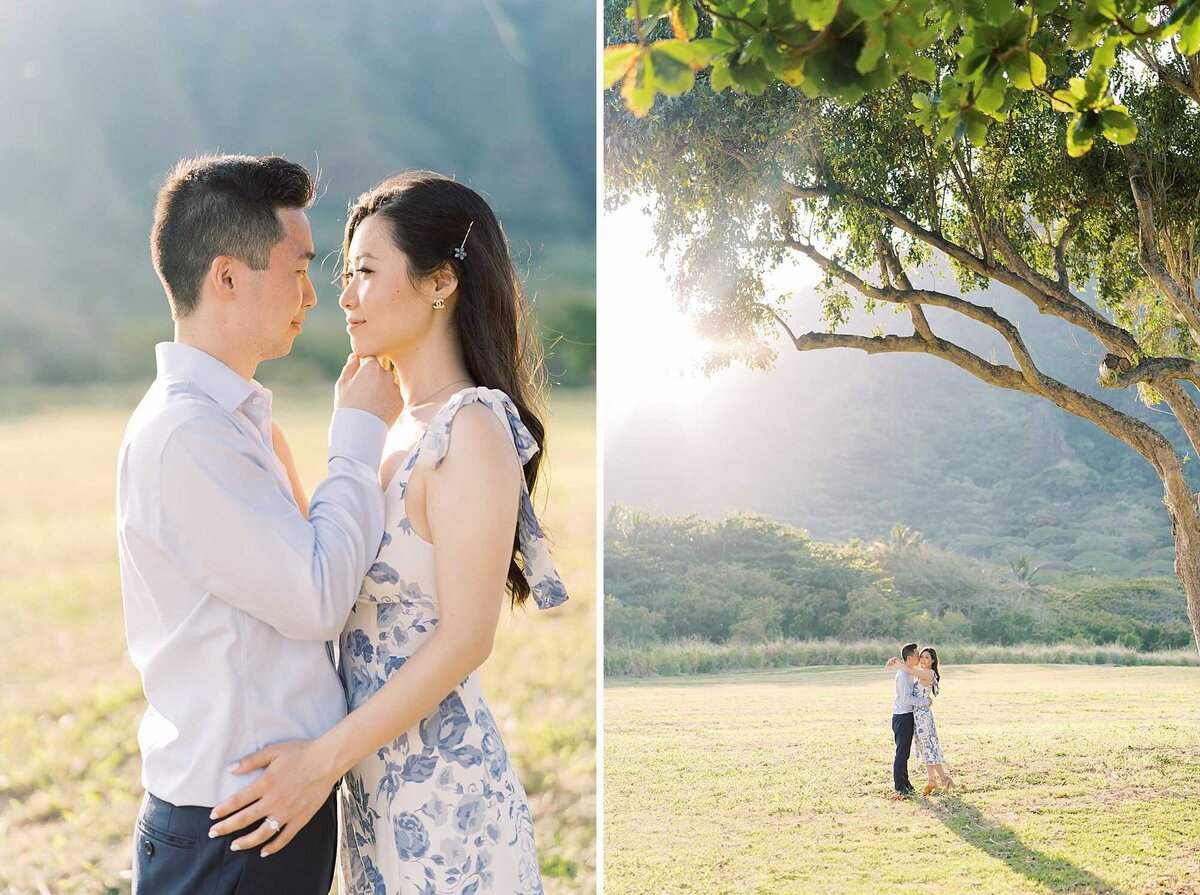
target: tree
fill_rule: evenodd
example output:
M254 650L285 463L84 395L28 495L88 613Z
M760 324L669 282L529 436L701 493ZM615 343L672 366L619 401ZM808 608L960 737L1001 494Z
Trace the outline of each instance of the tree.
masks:
M1194 638L1200 647L1200 510L1184 469L1188 454L1157 429L1099 396L1055 379L1040 368L1013 320L968 295L998 284L1012 289L1040 313L1061 319L1097 342L1104 354L1097 380L1102 389L1136 388L1145 403L1166 405L1195 451L1200 447L1200 410L1193 389L1200 384L1197 210L1200 194L1200 0L1159 3L1124 0L997 2L993 0L725 0L637 0L606 5L606 169L610 207L638 194L651 196L658 248L673 255L679 299L716 346L710 368L737 361L765 368L773 362L778 332L798 351L851 348L870 353L908 352L939 357L993 386L1031 394L1092 422L1142 455L1162 481ZM795 332L789 324L789 296L768 294L764 280L770 269L799 255L819 266L826 331ZM1004 355L989 357L938 334L939 322L954 314L987 328ZM912 325L903 332L843 333L853 307L904 313ZM941 270L952 272L958 290L936 289Z

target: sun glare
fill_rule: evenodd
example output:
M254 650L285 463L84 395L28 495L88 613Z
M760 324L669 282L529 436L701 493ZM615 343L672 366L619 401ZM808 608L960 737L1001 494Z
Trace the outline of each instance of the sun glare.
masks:
M599 314L599 342L601 354L603 393L607 425L618 428L631 411L648 400L657 403L674 400L688 406L703 402L715 386L714 377L706 377L701 369L709 344L697 334L692 320L679 309L657 256L646 255L652 239L649 225L639 206L631 205L605 216L601 228L599 262L602 302Z

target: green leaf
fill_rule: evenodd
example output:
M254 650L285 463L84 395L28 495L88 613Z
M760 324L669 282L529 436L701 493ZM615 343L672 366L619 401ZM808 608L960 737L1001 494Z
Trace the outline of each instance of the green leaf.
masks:
M1029 76L1035 86L1041 86L1046 82L1047 76L1047 67L1045 62L1041 56L1033 51L1027 54L1029 70Z
M730 66L730 75L735 85L752 94L761 94L773 80L772 74L765 64L760 60L755 60L744 64L737 64Z
M1177 33L1179 37L1179 52L1186 56L1193 55L1200 51L1200 3L1195 0L1185 0L1173 13L1168 20L1167 37Z
M1045 83L1047 76L1047 67L1043 57L1032 51L1019 53L1010 58L1006 64L1006 70L1013 85L1023 90L1030 90Z
M642 53L639 57L637 64L624 80L621 92L627 107L636 117L644 117L653 105L656 93L655 81L651 53Z
M1034 86L1030 68L1030 54L1020 53L1010 58L1006 63L1005 70L1011 83L1020 90L1032 90Z
M916 57L909 68L909 74L916 79L930 83L936 83L937 77L936 65L932 59L925 57Z
M1090 70L1084 82L1084 93L1082 97L1089 105L1094 105L1107 91L1109 82L1107 71L1103 70ZM1073 83L1077 79L1071 79Z
M604 67L603 75L604 83L604 89L609 89L619 80L625 76L633 65L641 50L638 44L624 44L605 48L603 57Z
M680 95L694 87L695 73L691 67L675 58L668 53L660 51L656 47L652 47L649 52L653 63L653 69L655 76L655 86L658 91L668 95Z
M714 62L711 70L710 79L710 85L714 92L719 92L734 85L730 73L729 65L725 59L721 58Z
M793 0L792 7L797 18L804 20L812 30L819 32L828 26L833 20L838 10L839 0Z
M885 11L885 5L884 0L845 0L845 7L851 11L852 13L865 21L872 21L881 17Z
M963 117L966 128L966 135L973 145L982 147L986 142L989 121L985 116L975 112L967 111Z
M627 10L626 16L628 20L635 21L639 14L644 23L648 19L658 18L667 14L673 0L633 0Z
M671 10L670 19L674 35L678 39L690 39L694 37L697 31L699 21L697 12L692 0L680 0Z
M714 57L720 48L716 42L710 39L688 41L680 40L663 40L652 45L652 50L667 54L675 60L695 70L699 70L711 64Z
M1079 110L1079 99L1073 92L1066 90L1058 90L1053 93L1052 98L1052 106L1056 111L1063 112L1072 112Z
M980 90L976 96L974 105L981 112L989 114L997 112L1003 105L1006 98L1006 91L1002 84L998 86L990 86Z
M1124 106L1117 105L1099 112L1104 136L1112 142L1121 145L1133 142L1137 135L1137 125L1128 114Z
M866 30L867 36L860 54L856 63L856 69L861 74L867 74L875 69L886 47L886 34L879 21L869 23Z
M787 58L784 64L777 72L780 79L791 86L796 87L802 87L805 81L805 64L806 58L803 53L798 53Z
M1092 148L1096 134L1095 125L1096 113L1086 112L1074 115L1068 124L1066 136L1067 151L1070 156L1076 158L1083 156Z
M975 79L983 73L990 59L990 51L987 46L974 48L959 62L958 76L964 83Z
M995 25L1002 25L1013 15L1013 5L1012 0L984 0L983 18L988 22Z

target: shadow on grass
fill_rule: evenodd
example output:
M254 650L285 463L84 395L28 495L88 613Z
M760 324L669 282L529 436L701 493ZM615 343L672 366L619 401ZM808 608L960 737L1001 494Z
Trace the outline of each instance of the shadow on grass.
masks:
M948 828L968 844L1005 863L1015 872L1056 892L1085 893L1089 895L1128 895L1124 891L1066 860L1048 855L1024 844L1011 829L987 817L975 806L958 797L937 801L922 802L923 806Z

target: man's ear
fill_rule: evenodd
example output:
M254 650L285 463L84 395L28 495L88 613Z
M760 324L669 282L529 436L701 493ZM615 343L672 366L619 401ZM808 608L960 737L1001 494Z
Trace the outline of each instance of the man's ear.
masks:
M226 255L220 255L213 259L209 269L207 279L215 295L220 298L232 299L235 287L235 277L240 266L236 259Z

